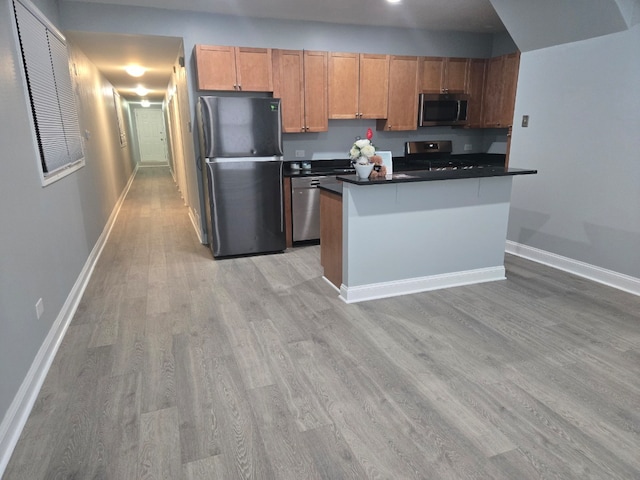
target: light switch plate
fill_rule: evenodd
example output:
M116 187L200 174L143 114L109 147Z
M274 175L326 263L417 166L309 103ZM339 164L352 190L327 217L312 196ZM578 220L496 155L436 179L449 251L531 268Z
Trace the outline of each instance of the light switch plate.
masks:
M305 156L305 150L296 150L295 153L295 157L298 158L304 158Z
M523 115L522 120L522 127L528 127L529 121L529 115Z

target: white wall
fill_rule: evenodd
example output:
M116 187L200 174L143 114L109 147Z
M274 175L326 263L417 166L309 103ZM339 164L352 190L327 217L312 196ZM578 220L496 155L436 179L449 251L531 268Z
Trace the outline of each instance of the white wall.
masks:
M117 124L110 85L105 82L91 63L79 52L74 52L73 59L79 72L77 93L82 103L79 113L81 129L91 132L91 139L85 142L86 167L44 188L40 185L39 156L36 151L21 67L14 31L11 0L0 0L0 109L2 116L0 135L2 174L0 178L2 197L0 206L0 339L0 434L7 424L7 413L38 351L60 312L93 247L102 232L111 212L133 171L133 165L127 151L120 148L117 131ZM56 2L39 1L45 12L56 12ZM37 319L35 305L39 298L43 298L44 312L41 318ZM5 445L4 438L0 435L0 475Z
M515 116L530 115L530 126L522 129L516 119L512 139L510 166L537 168L539 175L515 179L514 184L508 239L519 243L634 277L640 278L640 57L640 25L628 31L525 53L521 57Z

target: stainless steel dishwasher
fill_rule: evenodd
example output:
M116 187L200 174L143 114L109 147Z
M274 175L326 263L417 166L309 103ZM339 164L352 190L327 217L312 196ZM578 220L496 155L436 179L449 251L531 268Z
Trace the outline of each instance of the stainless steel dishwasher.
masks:
M291 179L292 191L292 219L293 241L317 240L320 236L320 191L318 188L319 184L334 183L337 181L335 175L328 176L311 176L295 178Z

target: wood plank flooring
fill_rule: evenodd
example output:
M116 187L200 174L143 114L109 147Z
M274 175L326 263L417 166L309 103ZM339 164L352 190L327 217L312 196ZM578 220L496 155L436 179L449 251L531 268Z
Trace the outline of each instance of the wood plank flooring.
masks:
M140 169L81 303L57 355L5 473L4 479L484 479L640 479L640 298L515 257L506 256L507 280L350 305L344 304L321 278L318 246L294 248L283 254L214 261L206 247L199 244L177 190L166 168Z

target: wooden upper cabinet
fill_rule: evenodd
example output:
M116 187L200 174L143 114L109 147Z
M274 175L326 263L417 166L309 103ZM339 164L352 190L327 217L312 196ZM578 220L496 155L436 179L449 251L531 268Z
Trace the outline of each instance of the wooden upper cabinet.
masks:
M273 92L272 67L272 49L243 47L196 45L195 49L196 56L198 90L238 91L259 92Z
M487 66L483 102L483 123L485 127L506 128L512 126L519 64L519 59L520 53L515 53L492 58L487 61Z
M196 61L198 90L236 90L237 85L236 76L235 51L234 47L226 46L214 46L196 45Z
M304 94L304 55L302 50L273 50L273 57L274 89L274 97L281 99L282 132L287 133L294 133L303 132L305 127Z
M418 97L419 77L419 70L418 57L412 56L390 56L388 114L387 119L377 121L377 130L391 130L395 131L402 130L417 130Z
M329 118L334 119L350 119L359 118L359 55L355 53L350 53L330 52L328 58L328 106Z
M468 93L468 80L470 60L466 58L426 57L420 57L421 90L424 93Z
M513 119L515 103L519 66L520 55L518 52L511 54L504 55L503 72L502 104L501 108L500 121L502 125L511 127L513 124Z
M479 128L483 126L482 108L483 104L483 98L485 78L486 59L470 59L468 88L469 98L467 112L468 116L467 128Z
M486 127L500 127L500 116L502 100L503 62L503 57L494 57L487 61L482 111L483 113L483 125Z
M389 55L384 55L330 52L328 60L328 106L330 119L383 118L387 117Z
M236 63L236 69L238 86L238 90L252 92L273 92L272 57L272 50L268 48L235 47Z
M421 91L424 93L441 93L443 88L443 80L444 74L445 58L441 57L423 57L420 59L421 73Z
M318 132L328 130L327 101L327 52L322 52L295 50L273 50L274 98L281 98L282 129L284 133Z
M328 53L324 51L304 51L304 80L305 112L305 132L322 132L328 130L328 90L327 86L328 78Z
M379 119L386 118L388 113L388 97L390 55L363 54L359 54L360 67L359 84L359 117L367 119Z
M447 93L468 93L468 83L470 63L470 59L464 58L448 58L446 62L444 83L444 87Z

